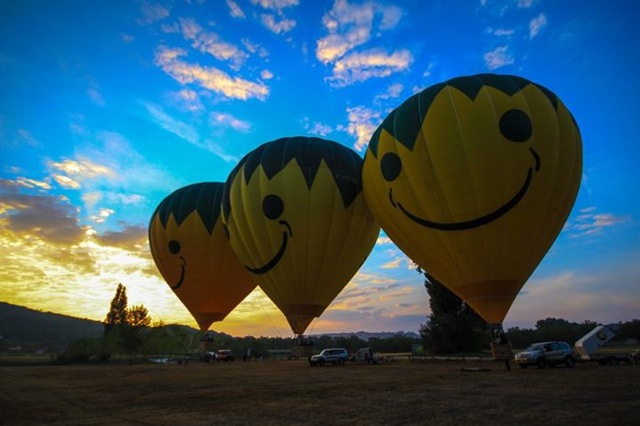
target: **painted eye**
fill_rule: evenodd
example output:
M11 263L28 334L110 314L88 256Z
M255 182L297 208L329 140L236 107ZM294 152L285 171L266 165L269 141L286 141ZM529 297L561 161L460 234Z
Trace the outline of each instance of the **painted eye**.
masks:
M272 220L276 219L282 215L284 208L283 202L279 196L271 194L266 196L263 200L262 206L264 214L267 218Z
M171 253L173 254L177 254L180 252L181 248L181 246L179 242L175 240L170 240L168 244L168 248Z
M532 135L532 124L530 119L524 111L517 109L511 109L503 114L500 119L499 126L500 131L504 137L514 142L523 142L528 140Z
M395 153L389 152L384 155L381 160L380 165L381 171L383 176L386 181L390 182L394 180L398 177L401 172L402 168L402 162L399 156Z

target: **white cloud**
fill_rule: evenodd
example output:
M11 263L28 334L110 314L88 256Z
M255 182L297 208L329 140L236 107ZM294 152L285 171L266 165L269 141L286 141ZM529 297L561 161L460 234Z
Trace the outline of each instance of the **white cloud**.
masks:
M332 76L326 78L332 86L337 87L347 86L355 82L364 81L373 77L387 77L394 73L406 70L413 62L413 55L407 50L402 50L396 51L390 54L378 49L368 51L351 53L343 57L335 62Z
M299 5L299 0L251 0L252 4L261 6L265 10L270 11L275 13L264 13L259 15L262 23L267 29L275 34L287 33L293 29L298 24L295 20L286 17L284 11L287 8Z
M31 179L24 177L18 177L16 180L17 185L22 187L29 188L36 188L44 190L48 190L52 188L49 182Z
M390 238L386 236L382 236L382 235L378 237L376 241L376 245L390 244L394 244Z
M332 76L327 79L335 85L345 85L375 77L383 77L403 69L411 63L413 59L411 53L406 50L399 50L391 54L384 52L379 49L372 49L367 52L352 52L357 48L371 41L373 29L379 37L383 31L393 29L399 21L403 13L400 8L375 2L369 2L357 5L350 3L346 0L336 0L332 9L323 16L322 23L329 34L318 40L316 47L316 58L324 64L334 64ZM405 66L398 66L397 60L405 62Z
M374 103L378 103L383 100L394 99L399 97L403 91L404 87L401 83L393 83L387 87L387 89L385 92L375 96L374 99Z
M237 131L246 132L251 129L251 123L236 118L232 115L228 113L218 112L211 112L211 121L213 125L223 126L226 127L230 127Z
M360 106L347 109L349 123L346 129L348 133L356 138L354 148L359 152L363 151L368 144L373 133L382 121L379 113L363 106Z
M115 213L116 212L112 209L106 208L100 208L96 215L90 216L90 220L91 220L97 223L103 223L107 218Z
M221 40L217 34L203 30L201 26L193 19L188 19L180 18L179 21L182 34L185 39L192 42L192 47L204 53L208 53L220 61L227 62L232 69L237 70L241 67L248 57L248 54L232 44Z
M63 188L70 189L79 189L81 188L81 184L77 181L73 179L68 176L56 174L52 174L51 176L54 181Z
M261 82L252 82L239 77L232 77L220 69L193 64L188 63L179 59L187 53L181 49L173 49L161 46L156 50L155 62L163 71L182 84L196 84L203 88L224 96L224 97L244 100L252 98L263 100L269 95L269 88Z
M288 7L296 6L299 4L299 0L251 0L252 5L260 5L263 9L272 10L279 12Z
M292 30L297 24L295 20L282 18L278 19L275 15L265 14L261 14L261 21L265 27L275 34L279 34L288 32Z
M545 15L541 12L537 17L531 20L529 24L529 35L530 39L533 39L541 30L547 23L547 19Z
M509 65L514 63L514 59L511 55L508 50L508 46L500 46L491 51L484 54L485 65L487 66L489 70L493 70L504 66Z
M572 221L565 223L565 230L568 231L570 236L575 237L590 235L600 233L603 229L630 222L631 218L629 215L619 216L609 213L597 213L595 207L588 207L580 210L578 215Z
M308 133L312 135L316 135L320 136L325 137L334 131L333 127L323 123L317 122L312 122L307 116L303 121L303 126Z
M499 37L508 37L512 36L515 32L514 30L510 29L494 29L496 30L491 30L491 33Z
M269 55L268 51L265 48L260 45L255 43L248 39L244 38L241 41L241 42L247 51L253 54L256 53L261 58L267 58Z

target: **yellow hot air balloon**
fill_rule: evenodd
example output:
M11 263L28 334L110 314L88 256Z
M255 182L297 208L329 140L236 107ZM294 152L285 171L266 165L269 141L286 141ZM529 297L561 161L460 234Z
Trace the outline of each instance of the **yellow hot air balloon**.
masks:
M240 263L230 246L221 221L220 206L224 184L219 182L204 182L190 185L179 189L167 196L158 206L152 217L149 227L149 239L152 256L162 276L195 319L202 331L207 330L213 322L222 321L256 286L251 276Z
M285 316L295 334L302 335L314 317L319 317L355 274L370 252L379 233L379 228L367 206L362 191L361 175L363 160L354 151L335 142L314 137L290 137L265 143L245 156L233 170L227 180L222 205L224 223L227 227L231 244L240 261L253 275L261 288Z
M364 192L373 214L387 234L409 257L466 302L490 324L501 324L518 293L557 237L574 203L580 183L582 167L582 144L579 129L571 113L554 93L542 86L517 76L481 74L456 78L434 85L411 97L388 115L372 137L366 153L363 174Z

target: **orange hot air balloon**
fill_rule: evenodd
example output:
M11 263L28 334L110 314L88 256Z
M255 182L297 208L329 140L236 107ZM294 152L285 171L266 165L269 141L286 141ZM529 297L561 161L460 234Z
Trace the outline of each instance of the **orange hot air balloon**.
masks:
M363 161L356 152L336 142L312 137L292 137L279 139L262 145L245 156L231 173L226 183L223 201L223 219L234 251L265 293L284 314L295 334L302 335L314 317L319 317L355 274L370 253L380 231L367 206L362 191L361 173Z
M222 321L256 286L251 276L238 261L230 246L221 221L220 205L224 184L219 182L204 182L190 185L177 190L165 198L158 206L152 217L149 227L149 239L152 256L162 276L195 319L202 331L207 330L213 322Z
M502 322L518 293L557 237L576 199L582 173L582 144L579 129L572 115L559 98L547 88L520 77L504 75L482 74L456 78L434 85L411 97L388 115L372 137L365 156L363 179L365 196L374 215L389 237L414 261L466 302L489 323L498 325Z

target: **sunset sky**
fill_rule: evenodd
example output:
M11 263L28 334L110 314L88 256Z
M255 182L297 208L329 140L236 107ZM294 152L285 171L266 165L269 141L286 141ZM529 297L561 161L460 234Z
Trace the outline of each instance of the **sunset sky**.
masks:
M584 170L578 199L562 233L514 302L504 325L532 328L537 320L552 317L576 321L617 322L640 318L640 120L638 72L640 68L639 32L640 3L623 1L479 0L334 1L296 0L178 0L168 1L82 0L0 1L0 301L73 316L103 321L119 282L126 286L130 305L144 304L153 320L195 326L194 320L158 274L149 251L147 227L154 209L167 194L190 183L224 180L240 158L264 142L295 135L319 136L339 142L363 155L371 135L387 114L411 95L431 85L453 77L488 72L519 75L554 90L572 112L581 129L584 151ZM310 325L308 333L363 331L418 331L429 313L428 296L412 262L382 233L370 257L325 313ZM285 319L259 289L212 329L238 336L292 336Z

